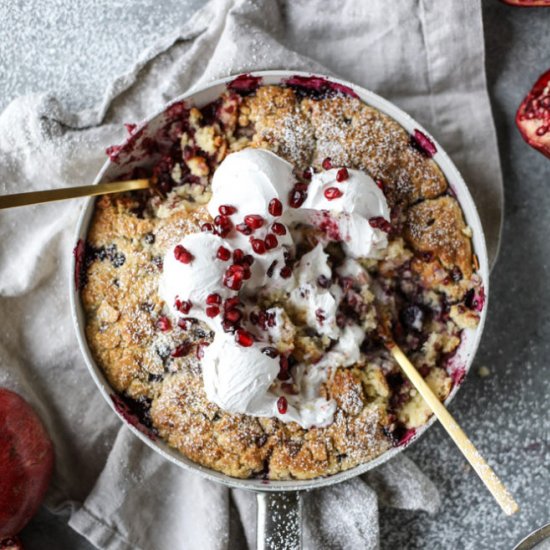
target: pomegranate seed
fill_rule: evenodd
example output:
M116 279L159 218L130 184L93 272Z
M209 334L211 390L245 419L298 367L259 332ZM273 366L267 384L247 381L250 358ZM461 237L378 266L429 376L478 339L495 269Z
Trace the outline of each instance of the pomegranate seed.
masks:
M250 279L251 275L251 271L248 265L244 265L243 278L246 280Z
M268 209L269 213L273 216L281 216L283 211L283 206L280 200L276 198L274 198L269 202Z
M242 314L240 310L236 309L231 309L226 311L224 315L224 319L234 324L239 322L242 318Z
M243 329L239 329L236 331L235 338L236 342L240 345L244 347L248 347L252 346L254 342L254 338L253 337L250 333Z
M215 317L220 314L220 310L218 306L213 305L206 308L206 315L211 318Z
M174 249L174 255L176 259L182 263L187 264L191 263L194 258L194 257L186 248L181 245L177 245Z
M285 279L288 279L292 274L292 269L288 266L284 266L280 271L280 276Z
M157 325L160 330L164 332L169 331L172 327L170 320L165 316L160 316L157 322Z
M276 222L272 224L271 229L274 233L281 236L286 234L286 230L285 226L281 223Z
M218 210L220 214L225 216L229 216L236 213L237 209L233 206L229 205L223 205L219 206Z
M265 239L265 245L268 250L274 249L278 244L278 241L275 235L271 234L268 234Z
M239 264L241 264L244 258L244 252L240 249L236 249L233 253L233 259L234 263Z
M344 167L344 168L339 169L336 176L336 180L339 182L342 182L348 179L349 178L349 174L347 168Z
M290 193L289 199L289 203L292 208L299 208L307 198L307 190L306 192L307 187L302 184L296 184L293 188Z
M226 248L222 246L221 245L218 249L216 256L219 259L223 261L227 261L230 259L231 255L230 251Z
M270 357L270 358L274 358L278 356L278 352L276 348L269 346L267 347L262 348L262 353Z
M380 190L384 191L384 183L380 180L375 180L376 185L378 186Z
M369 225L374 228L379 229L387 233L391 233L392 227L390 223L382 217L378 216L379 217L374 217L369 219Z
M191 346L189 343L183 343L178 346L171 352L171 356L175 358L181 357L186 355L189 353Z
M207 222L207 223L202 224L201 229L202 232L207 232L212 233L214 232L214 228L213 224Z
M264 330L266 330L266 316L265 311L260 311L258 314L258 325Z
M248 254L244 256L242 260L242 263L249 266L250 267L254 262L254 258L252 255Z
M335 187L328 187L324 192L324 196L329 200L333 200L339 198L343 195L342 191Z
M265 253L266 251L266 247L264 241L260 239L257 239L251 238L251 244L254 251L256 253L260 255Z
M228 273L231 274L237 273L244 274L245 271L245 267L241 265L237 264L231 264L227 270Z
M241 305L242 305L239 296L234 296L236 297L229 298L225 300L224 305L224 309L227 310L235 308Z
M240 290L242 286L243 276L242 272L233 272L231 273L227 272L224 276L223 283L226 287L236 291Z
M235 327L234 324L229 321L225 320L223 321L222 322L222 327L224 331L224 332L229 333L229 332L232 333L235 331Z
M188 314L192 306L192 303L188 300L180 300L176 298L175 305L176 309L181 313L186 314Z
M322 163L322 166L324 170L330 170L332 167L332 162L330 157L328 157L324 159Z
M244 217L244 222L247 226L253 230L260 228L264 223L264 219L259 215L248 215Z
M243 234L244 235L250 235L252 232L251 228L247 225L245 223L241 223L237 225L236 226L236 230Z
M312 178L312 174L311 169L305 169L302 174L302 178L307 181L310 181Z
M227 216L223 215L218 215L214 220L218 234L224 238L231 230L233 226L232 222Z
M289 365L288 356L285 355L281 355L279 360L280 370L278 374L278 378L281 380L287 380L290 378L289 369Z
M281 415L286 413L288 408L288 404L287 399L283 396L281 396L277 401L277 407L278 411Z
M320 325L323 325L326 318L325 312L322 308L318 308L315 312L316 318Z
M209 305L217 305L221 304L221 297L218 293L214 293L209 295L208 295L206 299L206 303Z

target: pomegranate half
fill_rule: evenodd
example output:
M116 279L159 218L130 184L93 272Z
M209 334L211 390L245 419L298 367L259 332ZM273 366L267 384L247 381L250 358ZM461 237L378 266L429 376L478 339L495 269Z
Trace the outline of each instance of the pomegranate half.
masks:
M550 69L542 75L541 75L527 96L520 105L516 115L516 123L522 136L527 143L545 155L550 158Z
M16 393L0 387L0 549L3 539L16 536L36 512L43 499L49 484L53 469L54 457L53 445L40 419L28 403Z

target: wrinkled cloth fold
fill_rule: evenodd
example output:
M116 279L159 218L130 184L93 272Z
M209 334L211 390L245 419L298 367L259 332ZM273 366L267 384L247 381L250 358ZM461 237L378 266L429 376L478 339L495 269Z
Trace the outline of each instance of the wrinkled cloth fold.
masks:
M410 113L433 134L450 155L467 181L481 215L492 261L498 250L502 211L502 181L494 127L485 82L482 20L479 0L403 0L389 9L386 0L214 0L143 54L131 70L110 84L100 107L69 114L53 96L37 95L18 98L0 116L0 192L10 193L92 182L105 159L104 148L124 139L123 123L139 121L188 89L226 75L261 69L295 69L342 77L377 92ZM118 549L216 549L253 548L255 544L255 495L221 486L170 464L134 437L113 414L94 385L78 349L70 314L68 284L70 259L79 204L67 201L0 213L0 316L0 384L20 392L37 408L55 442L57 463L47 503L52 511L69 515L69 524L99 548ZM436 488L409 459L401 455L361 477L304 495L304 539L306 548L378 548L378 506L435 512L439 499Z

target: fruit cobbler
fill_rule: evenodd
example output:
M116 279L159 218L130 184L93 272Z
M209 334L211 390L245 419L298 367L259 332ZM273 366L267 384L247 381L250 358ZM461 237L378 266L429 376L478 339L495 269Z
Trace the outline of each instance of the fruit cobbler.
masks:
M317 78L294 77L280 85L264 85L259 78L244 76L234 80L217 100L201 108L182 102L171 105L155 138L134 129L126 145L109 149L112 161L128 168L127 177L151 177L151 190L98 197L86 241L77 244L77 281L86 317L86 336L93 355L115 392L115 405L139 429L166 442L194 462L236 478L303 479L334 474L366 462L407 441L431 413L384 347L378 320L381 307L391 320L392 335L442 401L465 374L452 360L466 330L476 328L485 299L469 229L453 192L432 156L438 153L432 141L418 129L411 135L389 117L362 102L351 89Z

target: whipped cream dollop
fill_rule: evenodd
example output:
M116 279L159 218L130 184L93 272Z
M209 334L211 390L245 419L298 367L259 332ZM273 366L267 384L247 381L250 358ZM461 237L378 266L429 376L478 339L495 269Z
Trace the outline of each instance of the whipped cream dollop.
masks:
M356 170L334 167L311 175L310 181L299 180L294 173L292 165L269 151L249 148L229 155L214 173L208 210L214 221L201 232L185 236L178 245L166 253L159 291L174 316L195 318L207 324L214 333L213 343L205 348L202 363L204 386L208 399L227 411L296 422L305 428L331 424L337 403L322 396L321 387L334 368L351 366L359 360L366 327L345 317L341 310L346 293L340 282L345 279L356 288L368 289L369 275L357 260L363 258L380 258L387 246L389 211L384 194L366 173ZM334 270L325 247L332 241L340 242L347 259ZM322 353L313 346L302 345L297 360L294 355L296 338L318 340L324 347Z

